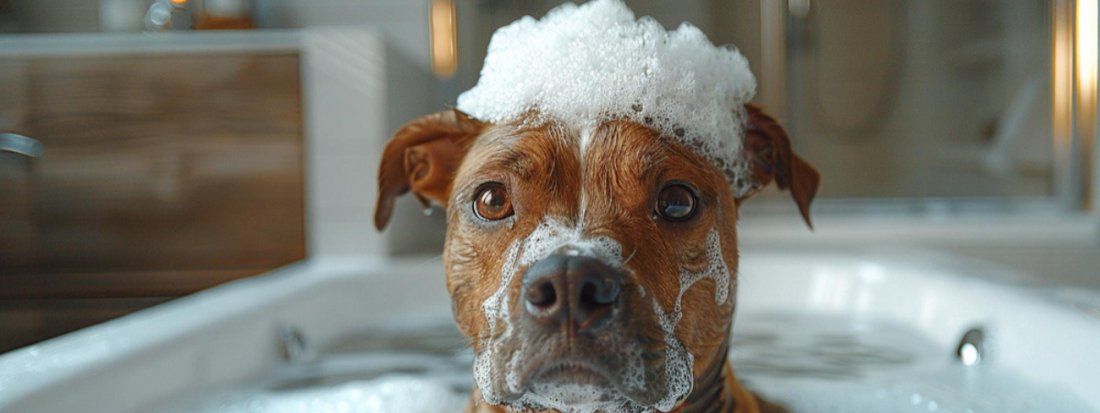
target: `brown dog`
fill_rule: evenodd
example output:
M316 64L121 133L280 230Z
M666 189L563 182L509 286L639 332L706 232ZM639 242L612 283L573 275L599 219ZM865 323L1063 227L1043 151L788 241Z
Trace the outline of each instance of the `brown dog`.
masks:
M489 124L473 119L457 110L449 110L419 118L399 130L383 152L375 225L382 230L391 218L395 198L410 191L425 204L432 201L447 208L448 225L444 260L455 319L476 352L475 376L477 383L468 411L560 410L586 412L591 411L760 412L775 411L740 385L726 359L736 295L738 208L751 194L736 197L721 170L688 148L646 126L626 121L607 121L586 132L572 131L564 125ZM820 181L817 171L793 152L784 128L758 107L748 104L743 146L757 190L774 180L780 188L788 189L809 225L809 207ZM591 134L587 148L581 149L581 134Z

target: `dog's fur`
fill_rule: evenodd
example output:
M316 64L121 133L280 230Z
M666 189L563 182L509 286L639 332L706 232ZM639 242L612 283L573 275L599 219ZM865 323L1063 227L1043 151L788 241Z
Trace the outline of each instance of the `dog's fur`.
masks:
M730 293L736 293L738 208L751 194L736 197L720 169L695 152L645 126L625 121L608 121L589 131L572 130L568 125L487 124L471 118L454 109L419 118L399 130L384 151L379 178L379 197L374 224L382 230L391 218L395 198L411 191L425 206L432 201L446 208L448 224L444 256L455 321L479 353L489 340L502 334L491 329L481 306L500 286L509 248L549 219L582 229L586 236L605 236L619 242L629 277L623 290L635 302L653 300L668 313L682 293L682 317L675 328L675 336L693 357L694 390L673 411L756 412L777 411L741 387L725 358L736 298L716 304L716 279L703 279L683 293L677 275L708 265L705 252L709 232L718 231L722 257L729 272ZM788 136L778 122L754 105L746 105L749 120L742 142L758 190L774 180L780 188L788 189L809 225L809 207L819 184L818 172L793 152ZM631 309L614 333L616 338L585 349L609 357L629 345L639 345L646 354L646 379L660 375L663 358L650 356L661 353L666 346L653 306L638 305ZM690 183L699 190L699 212L686 222L665 222L653 215L658 190L671 179ZM515 214L508 219L490 223L477 219L470 206L477 190L487 181L499 182L507 189ZM506 412L506 407L489 405L475 389L468 412ZM521 311L519 276L507 287L506 299L515 313ZM501 341L508 350L535 339L520 337ZM552 355L521 362L544 364ZM591 134L588 145L582 148L580 135Z

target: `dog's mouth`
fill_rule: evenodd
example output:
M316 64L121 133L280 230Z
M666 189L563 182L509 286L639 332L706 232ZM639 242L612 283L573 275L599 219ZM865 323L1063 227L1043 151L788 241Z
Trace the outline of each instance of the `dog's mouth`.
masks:
M612 346L618 349L604 352L583 345L588 351L570 351L560 347L554 350L543 348L543 352L523 351L512 354L512 359L502 363L513 367L504 375L511 375L506 386L510 389L500 401L518 410L539 410L551 407L564 412L618 411L627 406L634 406L628 411L653 411L643 406L653 406L663 393L645 382L645 378L654 374L646 364L643 355L638 347L620 343Z
M603 368L589 363L567 360L562 360L545 365L537 369L527 382L527 390L543 398L554 400L562 404L574 406L582 406L608 402L620 396L613 381Z
M518 410L539 410L551 407L564 412L590 412L600 410L617 410L616 407L639 403L637 391L631 391L621 386L622 380L616 366L596 360L587 360L576 357L540 357L528 360L522 382L518 383L522 391L509 404Z
M533 386L561 384L576 384L600 387L613 387L613 382L605 370L601 367L589 363L566 359L539 366L527 381Z

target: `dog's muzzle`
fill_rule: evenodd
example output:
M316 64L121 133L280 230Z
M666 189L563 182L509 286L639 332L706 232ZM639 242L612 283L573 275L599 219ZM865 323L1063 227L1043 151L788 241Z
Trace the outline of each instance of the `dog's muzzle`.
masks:
M662 331L659 315L652 310L655 302L633 283L633 274L620 263L606 259L617 255L562 248L534 262L523 271L519 290L507 312L509 323L493 341L487 341L478 356L475 372L482 394L490 403L507 405L515 410L541 410L550 408L570 412L601 410L640 412L671 409L691 388L691 359L676 340L652 334Z

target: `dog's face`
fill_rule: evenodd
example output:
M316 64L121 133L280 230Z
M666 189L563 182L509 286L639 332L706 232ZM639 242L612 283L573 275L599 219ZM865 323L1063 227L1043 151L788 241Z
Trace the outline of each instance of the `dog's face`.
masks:
M737 266L736 227L739 199L733 193L721 170L687 148L649 128L631 122L611 121L583 130L553 124L531 127L479 123L456 111L446 111L416 120L397 133L384 154L376 223L381 229L389 219L394 197L411 190L423 201L431 200L447 206L448 228L444 257L455 318L464 334L472 339L476 355L475 378L485 400L519 409L554 408L565 411L668 411L688 395L697 377L723 355L734 310ZM815 170L790 152L789 140L772 118L749 106L751 124L744 143L753 164L752 178L762 186L774 179L789 189L805 212L819 182Z

